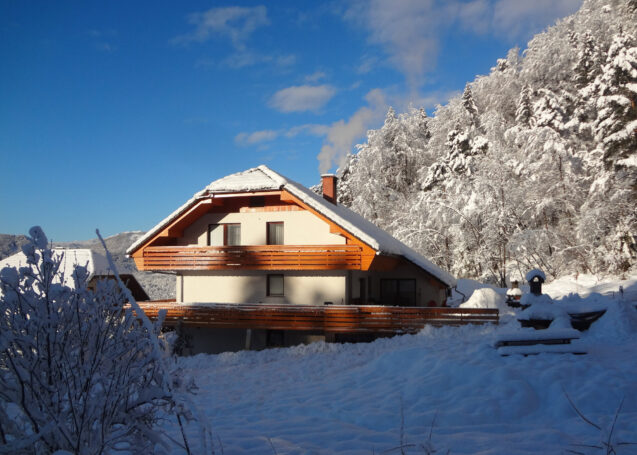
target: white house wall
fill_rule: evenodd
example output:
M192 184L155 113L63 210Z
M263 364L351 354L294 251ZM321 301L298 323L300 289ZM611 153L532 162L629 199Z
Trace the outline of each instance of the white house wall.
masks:
M202 216L184 230L184 236L179 239L179 245L191 245L206 246L208 228L210 224L241 223L241 245L266 245L266 222L284 222L284 245L310 245L345 244L345 238L339 235L330 233L328 224L310 212L304 211L276 211L270 212L262 211L260 212L232 213L209 213Z
M177 301L188 302L322 304L327 301L336 304L346 304L359 298L359 278L371 279L371 290L367 296L367 304L383 304L380 300L380 279L416 279L416 306L426 306L433 301L437 306L446 300L445 290L433 285L431 275L410 263L404 262L393 270L381 272L312 271L286 272L244 271L239 272L205 271L182 272L177 276ZM311 213L303 210L289 211L264 211L229 213L206 213L184 229L183 237L179 239L179 245L207 246L208 228L210 224L241 223L241 245L266 245L267 222L284 222L284 244L292 245L346 244L345 237L329 232L330 225ZM284 297L267 297L266 292L267 273L284 275ZM348 273L350 277L349 289L347 283Z
M380 283L381 279L416 279L416 306L429 306L433 300L435 306L440 306L446 299L446 290L432 284L433 278L420 268L408 263L403 263L394 269L387 271L372 271L368 272L356 271L352 273L351 295L352 299L360 299L360 278L365 279L367 304L384 304L380 299ZM371 278L371 293L368 282Z
M326 302L331 302L335 304L346 304L346 272L340 271L331 272L325 271L282 272L284 276L284 297L270 297L266 295L267 281L267 275L272 272L242 271L240 276L235 272L218 272L195 271L182 273L177 279L177 299L182 302L197 303L207 302L216 303L273 303L314 304L322 305Z

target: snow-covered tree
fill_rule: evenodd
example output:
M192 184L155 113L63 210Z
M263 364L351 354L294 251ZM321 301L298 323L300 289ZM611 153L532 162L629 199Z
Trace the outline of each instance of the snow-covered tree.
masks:
M623 33L614 38L608 51L606 63L602 69L602 73L593 84L599 96L596 103L598 112L598 116L595 125L595 134L604 152L604 158L608 164L624 164L623 159L629 165L637 167L637 163L632 163L629 158L634 156L637 149L637 41L631 35Z
M155 332L160 327L140 323L140 319L125 303L129 298L122 289L109 280L98 283L95 293L87 288L87 269L78 265L72 272L75 288L65 287L60 267L61 259L54 256L41 229L35 226L30 231L30 243L22 247L28 264L20 269L4 268L0 273L0 452L16 454L49 454L60 450L76 454L98 454L125 451L132 453L158 453L170 443L155 427L159 419L176 411L181 423L184 412L177 398L178 377L165 367Z
M520 126L524 126L526 127L530 126L533 115L533 111L531 103L531 90L529 86L525 85L520 94L518 101L516 112L516 121Z
M398 115L392 111L381 129L369 131L366 144L361 144L345 172L345 203L455 274L502 282L511 268L526 269L540 267L550 275L579 271L601 273L626 271L637 266L634 237L637 170L637 96L636 64L637 9L629 2L617 0L584 0L581 10L531 39L526 50L513 49L486 75L466 84L463 94L438 107L430 118L417 109ZM396 159L403 153L407 160Z
M582 38L581 47L578 54L578 60L574 70L576 74L576 81L582 86L584 86L591 82L596 77L597 59L597 48L594 39L590 32L586 32Z
M540 127L547 126L559 132L564 129L564 119L565 115L560 98L560 97L550 90L546 89L541 89L539 92L539 99L534 103L533 108L535 115L535 126Z
M471 125L477 128L480 126L480 121L477 107L474 100L470 85L466 84L462 97L462 101L463 105L468 114L470 119Z

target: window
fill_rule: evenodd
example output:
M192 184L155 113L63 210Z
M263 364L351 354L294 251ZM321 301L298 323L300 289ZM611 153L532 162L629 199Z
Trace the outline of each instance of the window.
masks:
M284 235L283 237L284 226L283 222L267 222L267 245L284 245Z
M209 225L208 234L208 246L236 246L241 244L241 225L237 223L238 224L213 224Z
M413 279L381 279L381 304L395 306L416 306L416 281Z
M241 224L225 224L225 245L232 246L236 246L241 245Z
M267 277L267 283L266 296L284 296L284 276L281 274L268 274Z

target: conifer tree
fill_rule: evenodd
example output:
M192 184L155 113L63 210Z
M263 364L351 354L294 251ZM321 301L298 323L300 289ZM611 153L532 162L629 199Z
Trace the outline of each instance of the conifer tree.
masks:
M531 122L533 114L531 103L531 90L529 85L525 85L522 90L519 97L516 112L516 121L519 125L529 127Z
M598 116L595 122L595 135L603 150L603 156L607 165L616 164L634 154L637 147L637 48L635 40L631 35L622 33L614 37L608 52L606 63L602 69L602 73L596 80L594 84L599 96L596 103L598 111Z
M462 97L462 102L465 109L469 115L470 119L471 125L479 128L480 124L478 110L474 101L472 92L469 84L466 84Z
M582 86L584 86L591 82L596 77L595 70L598 62L596 60L596 46L593 38L590 32L586 32L583 37L583 41L581 44L581 48L578 54L578 62L574 69L576 76L576 81Z

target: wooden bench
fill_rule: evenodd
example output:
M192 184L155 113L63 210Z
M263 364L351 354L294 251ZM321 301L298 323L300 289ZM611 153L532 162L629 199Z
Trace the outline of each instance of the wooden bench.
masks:
M578 331L573 329L545 329L547 330L521 331L500 334L497 338L495 343L495 347L501 355L506 356L514 354L529 355L543 353L563 353L586 354L586 350L582 347L578 345L573 345L572 341L581 339Z

